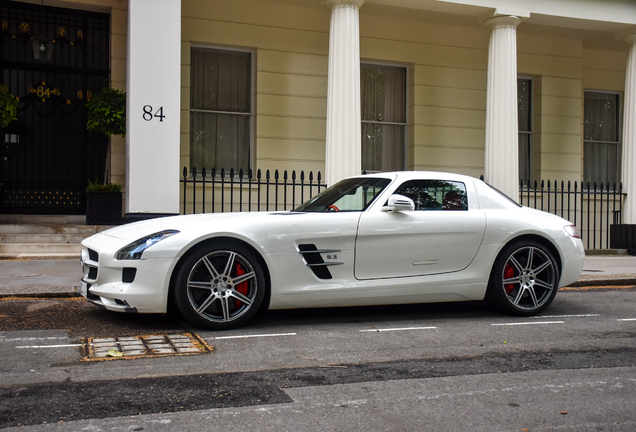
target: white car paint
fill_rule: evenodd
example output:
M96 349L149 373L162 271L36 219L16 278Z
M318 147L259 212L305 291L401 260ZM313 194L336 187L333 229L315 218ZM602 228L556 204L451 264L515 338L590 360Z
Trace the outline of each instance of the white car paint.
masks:
M554 215L517 206L482 182L470 177L445 173L421 172L403 172L372 175L363 178L385 178L392 181L365 211L228 213L170 217L123 225L95 235L81 242L87 249L82 252L88 299L111 310L164 313L167 309L171 278L183 257L199 243L214 238L230 238L250 246L262 259L269 277L269 309L311 307L394 304L447 301L482 300L485 296L491 271L499 253L506 245L522 236L533 235L551 244L561 265L560 287L571 284L580 277L584 255L582 240L569 236L563 228L571 223ZM460 182L466 185L467 211L387 211L386 205L389 198L403 182L414 179L429 179ZM136 260L117 260L115 256L120 249L145 236L168 229L180 232L151 246ZM319 254L328 265L331 279L318 278L312 271L298 248L308 244L326 252ZM123 268L137 269L133 283L122 282ZM88 249L99 255L98 261L90 257Z

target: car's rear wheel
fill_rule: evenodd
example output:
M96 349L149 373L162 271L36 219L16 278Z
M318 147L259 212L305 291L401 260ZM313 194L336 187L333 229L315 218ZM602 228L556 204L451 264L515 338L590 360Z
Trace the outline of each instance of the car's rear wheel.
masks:
M221 330L235 328L249 321L258 311L264 300L266 284L266 279L261 264L253 252L243 245L236 243L222 244L216 243L199 247L182 262L175 275L173 290L175 304L180 313L189 321L196 326L212 330Z
M558 263L549 249L535 241L525 241L512 244L503 249L493 267L485 299L490 306L499 312L519 316L529 316L537 314L546 309L552 303L557 291L560 274Z

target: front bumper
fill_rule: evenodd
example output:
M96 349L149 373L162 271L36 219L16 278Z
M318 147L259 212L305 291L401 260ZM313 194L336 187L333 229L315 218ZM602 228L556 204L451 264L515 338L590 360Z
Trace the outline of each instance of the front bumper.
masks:
M101 236L95 240L94 236L84 241L83 245L88 247L81 252L81 260L84 276L82 280L82 293L90 302L102 306L111 311L139 313L165 313L167 309L170 276L176 262L176 258L168 258L132 260L114 260L115 252L124 246L119 240L106 236Z
M573 238L568 236L556 241L558 242L557 246L561 252L562 260L562 266L559 287L565 287L579 280L584 265L585 253L584 246L581 239Z

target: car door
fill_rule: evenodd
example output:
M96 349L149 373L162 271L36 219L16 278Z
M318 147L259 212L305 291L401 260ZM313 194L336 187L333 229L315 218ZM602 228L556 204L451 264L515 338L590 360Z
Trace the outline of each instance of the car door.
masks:
M474 194L468 191L464 183L452 181L434 180L409 180L402 184L395 192L413 199L416 211L393 212L381 211L376 207L374 211L367 211L361 215L355 247L355 278L360 279L374 279L421 276L461 271L468 266L474 258L481 244L486 226L485 216L478 206Z

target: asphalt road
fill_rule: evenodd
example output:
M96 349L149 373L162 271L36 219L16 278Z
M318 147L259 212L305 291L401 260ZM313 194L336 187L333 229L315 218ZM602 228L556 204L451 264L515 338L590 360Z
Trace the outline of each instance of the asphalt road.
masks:
M5 299L0 302L0 428L40 431L111 430L257 430L322 431L326 430L543 431L636 431L636 287L615 289L572 289L559 292L553 305L540 317L514 318L492 313L481 302L363 308L305 310L268 312L251 326L223 333L194 330L177 317L115 314L100 310L80 299ZM193 331L214 349L210 354L84 361L86 338L143 335Z

